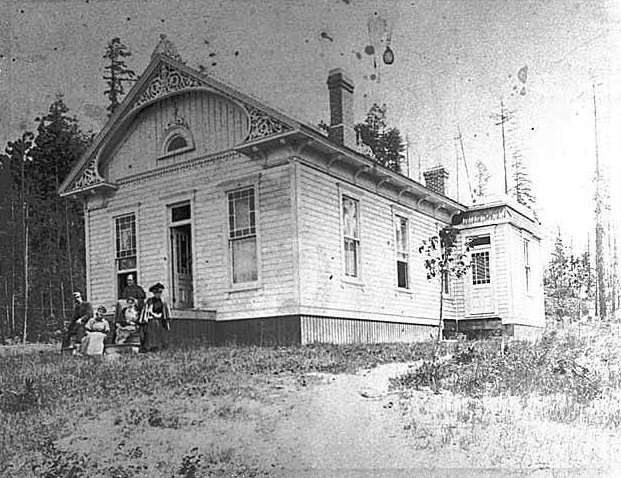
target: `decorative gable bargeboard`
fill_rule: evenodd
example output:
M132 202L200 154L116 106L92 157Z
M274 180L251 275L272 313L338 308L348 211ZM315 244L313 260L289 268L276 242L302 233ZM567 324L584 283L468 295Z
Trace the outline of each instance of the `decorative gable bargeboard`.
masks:
M141 87L139 91L126 99L130 106L122 104L120 109L126 112L122 117L116 118L116 126L109 129L106 134L112 135L145 107L170 96L192 91L206 91L226 98L243 108L248 118L248 131L240 145L262 140L274 136L293 131L294 127L270 113L245 101L235 98L231 98L229 94L218 89L209 78L198 77L199 73L192 75L168 63L164 57L155 57L158 61L158 65L146 84ZM62 191L62 195L76 195L87 190L93 191L101 186L114 190L115 185L107 181L99 172L101 149L96 149L97 153L91 153L89 161L82 165L81 173L75 175L73 180L67 188ZM170 127L181 125L187 129L187 124L183 118L176 116ZM103 144L103 138L98 138L99 143Z

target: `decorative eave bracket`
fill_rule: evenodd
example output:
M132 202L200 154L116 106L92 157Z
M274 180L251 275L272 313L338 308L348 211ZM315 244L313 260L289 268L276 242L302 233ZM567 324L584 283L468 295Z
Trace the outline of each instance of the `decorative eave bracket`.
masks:
M244 141L245 142L252 142L271 136L282 134L293 130L290 126L257 108L246 103L243 104L249 116L249 131Z
M119 189L116 185L105 180L99 173L98 168L97 158L93 158L86 169L84 169L80 175L65 192L62 193L61 196L74 196L86 193L86 192L93 193L97 190L107 190L109 191Z

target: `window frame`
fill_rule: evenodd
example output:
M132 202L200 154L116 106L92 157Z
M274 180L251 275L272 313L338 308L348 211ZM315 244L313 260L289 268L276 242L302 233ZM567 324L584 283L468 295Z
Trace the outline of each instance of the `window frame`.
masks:
M410 219L402 213L398 212L393 212L393 228L395 235L395 262L397 267L396 284L397 289L401 291L409 292L412 290L411 285L411 266L410 262L411 254L410 225ZM405 239L405 250L400 250L398 231L403 220L405 223L405 231L404 235ZM406 286L399 286L399 262L405 263L405 272ZM405 261L399 259L401 255L405 255ZM401 231L402 235L403 237L403 231Z
M341 266L341 276L343 281L356 284L361 284L363 276L362 265L362 226L361 201L359 196L349 190L345 191L340 191L339 198L340 243L342 257ZM357 212L356 222L357 234L358 237L350 237L346 236L345 232L344 202L346 198L352 201L356 204ZM354 241L353 243L357 245L356 250L356 275L347 275L347 269L346 256L347 252L345 243L346 239Z
M158 160L169 158L195 149L195 145L192 133L185 124L176 124L166 130L159 147L159 151ZM171 142L178 137L182 137L186 142L187 146L168 151Z
M523 258L525 278L525 291L529 296L532 292L532 270L530 256L530 240L526 238L522 238L523 250Z
M226 231L225 237L227 252L227 270L229 291L234 291L260 288L262 283L261 263L260 230L259 225L260 211L259 192L258 181L253 183L237 184L234 187L226 188L224 192ZM236 237L231 237L231 216L230 212L231 200L230 202L231 195L246 190L253 190L254 210L249 212L249 214L254 213L254 225L250 225L247 235L242 233ZM250 238L254 236L255 246L256 279L242 282L234 282L235 273L234 269L233 246L233 242Z
M492 285L492 253L491 234L480 234L480 235L469 237L468 240L470 244L471 270L470 285L474 287L484 287ZM477 268L477 257L485 258L484 261L484 265L482 273L482 277L478 277L481 275L480 268ZM473 245L473 243L478 240L485 242Z
M140 273L139 262L140 264L139 231L139 211L135 209L116 211L111 217L113 261L113 297L120 297L123 291L119 287L120 277L133 274L137 283L139 283ZM133 255L128 255L119 258L120 252L117 247L120 240L118 236L118 228L119 220L132 217L133 219ZM134 258L134 266L120 269L120 260Z

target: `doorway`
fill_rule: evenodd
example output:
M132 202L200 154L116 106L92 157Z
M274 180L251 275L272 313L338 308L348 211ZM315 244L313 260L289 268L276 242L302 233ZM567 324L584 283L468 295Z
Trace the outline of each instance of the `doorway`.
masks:
M472 238L470 238L471 260L472 262L471 267L470 282L466 290L466 297L467 311L468 315L494 314L496 309L495 298L495 287L493 282L492 269L493 271L491 242L489 234Z
M172 306L176 309L188 309L193 308L193 264L191 212L189 203L171 207L171 215L172 223L170 230L171 264L172 294Z

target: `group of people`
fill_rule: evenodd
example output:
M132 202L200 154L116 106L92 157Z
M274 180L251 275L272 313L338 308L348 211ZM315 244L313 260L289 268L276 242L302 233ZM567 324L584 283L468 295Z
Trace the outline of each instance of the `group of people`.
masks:
M62 350L72 350L76 354L93 356L102 355L107 345L112 344L125 344L134 346L145 352L168 348L170 325L170 311L168 305L162 298L162 293L165 288L159 281L148 289L153 296L147 299L144 290L136 282L132 274L127 279L127 285L123 291L121 299L117 303L112 327L105 317L107 310L103 305L98 307L94 314L91 304L83 298L79 291L73 293L75 302L72 320L65 324L65 331L62 343Z

